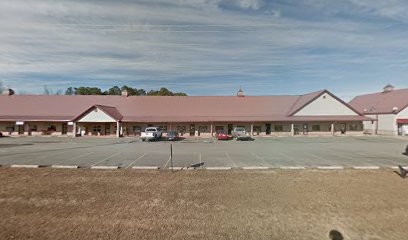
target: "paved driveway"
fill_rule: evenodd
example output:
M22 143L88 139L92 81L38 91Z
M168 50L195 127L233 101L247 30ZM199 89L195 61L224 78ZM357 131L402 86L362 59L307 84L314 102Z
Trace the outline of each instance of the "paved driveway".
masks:
M178 167L185 167L195 164L201 164L205 167L230 167L234 168L251 167L267 167L271 168L286 167L302 167L341 166L345 167L362 166L374 166L387 167L399 165L408 165L408 156L402 154L408 143L408 139L401 138L372 136L362 137L294 137L260 138L247 142L227 141L223 142L203 139L198 140L192 139L173 143L173 166ZM123 138L119 139L111 138L75 138L49 137L21 137L17 138L0 138L0 165L4 166L17 165L33 165L48 166L55 165L89 167L94 166L116 166L120 168L143 167L150 166L165 169L170 167L170 143L165 141L159 142L143 142L135 138Z

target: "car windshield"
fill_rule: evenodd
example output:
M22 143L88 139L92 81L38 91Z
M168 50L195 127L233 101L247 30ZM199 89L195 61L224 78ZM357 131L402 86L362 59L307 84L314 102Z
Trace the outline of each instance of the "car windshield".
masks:
M149 132L154 132L157 130L154 128L148 128L144 131Z
M175 136L176 134L176 132L170 131L169 133L168 131L168 136Z

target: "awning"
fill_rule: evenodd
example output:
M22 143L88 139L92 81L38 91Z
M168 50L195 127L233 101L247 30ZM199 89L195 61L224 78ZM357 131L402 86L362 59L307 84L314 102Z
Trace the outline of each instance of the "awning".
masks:
M407 123L408 125L408 119L397 119L397 123Z

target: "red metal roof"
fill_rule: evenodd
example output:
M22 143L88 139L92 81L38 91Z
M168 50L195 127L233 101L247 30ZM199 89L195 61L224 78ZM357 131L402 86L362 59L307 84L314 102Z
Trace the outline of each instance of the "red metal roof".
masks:
M247 96L243 97L231 96L133 96L126 97L122 96L93 96L85 95L81 96L49 95L24 95L0 96L0 105L5 107L0 107L0 121L72 121L96 105L108 114L125 122L200 122L223 121L227 122L262 121L336 121L372 120L361 116L327 116L293 117L289 115L305 105L326 90L316 92L304 95L260 96Z
M404 89L394 90L387 92L381 92L363 95L358 96L353 99L349 102L350 105L360 112L366 114L384 114L397 113L405 109L408 105L408 88ZM393 108L397 108L396 112Z

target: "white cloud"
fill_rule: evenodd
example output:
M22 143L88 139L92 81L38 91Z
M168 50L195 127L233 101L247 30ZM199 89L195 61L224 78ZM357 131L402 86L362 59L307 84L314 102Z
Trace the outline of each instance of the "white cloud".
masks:
M269 86L287 74L291 74L300 78L332 78L343 67L355 72L354 66L381 66L385 68L403 68L408 63L402 55L408 51L407 38L408 33L402 32L383 34L387 24L364 22L334 18L319 22L312 20L301 20L289 16L287 9L279 9L279 5L268 5L266 1L248 0L231 1L227 0L180 0L176 2L171 0L151 1L27 1L17 0L13 1L0 1L0 14L5 20L0 23L0 79L6 79L7 83L28 92L36 88L31 84L25 84L24 77L50 75L50 79L41 81L50 83L59 76L64 76L64 85L77 84L77 80L69 80L70 76L74 79L83 78L86 85L89 79L100 79L104 81L134 82L138 84L150 82L151 87L166 80L169 85L180 86L180 79L204 79L207 85L213 78L215 86L221 77L238 81L253 80L251 86ZM358 12L370 12L365 5L361 5ZM301 15L303 11L294 7L293 11Z

